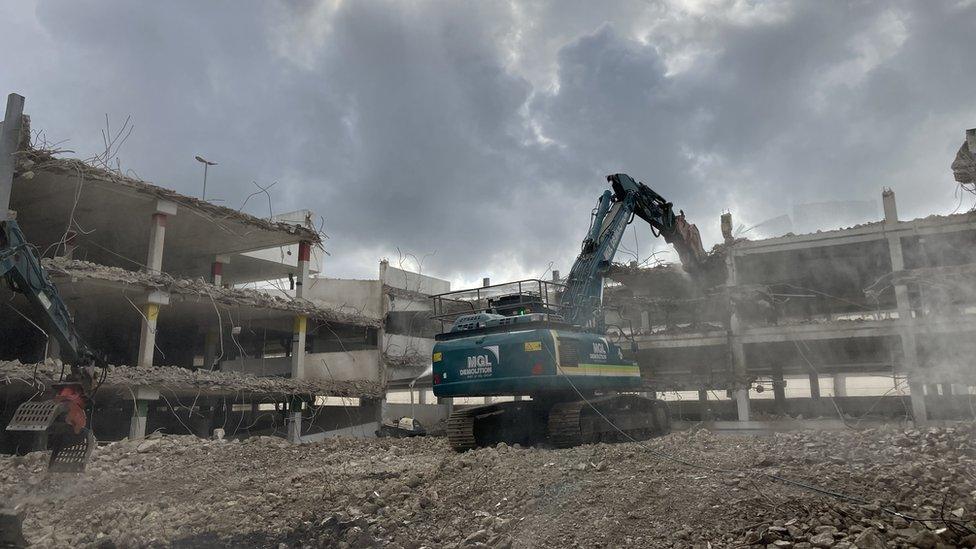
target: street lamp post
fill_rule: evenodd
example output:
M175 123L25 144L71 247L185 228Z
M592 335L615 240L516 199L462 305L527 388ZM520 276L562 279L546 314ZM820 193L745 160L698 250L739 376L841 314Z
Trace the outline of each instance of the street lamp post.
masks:
M217 163L209 161L198 155L194 157L197 161L203 163L205 168L204 173L203 188L202 199L205 200L206 194L206 187L208 168L213 165L217 165Z

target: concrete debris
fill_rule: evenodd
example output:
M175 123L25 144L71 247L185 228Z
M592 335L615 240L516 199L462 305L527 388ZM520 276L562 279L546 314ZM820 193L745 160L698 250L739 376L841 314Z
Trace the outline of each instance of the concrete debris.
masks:
M59 275L77 279L92 279L116 282L139 287L148 290L159 290L182 296L191 296L204 299L208 301L212 298L218 304L230 306L241 306L281 310L304 315L316 320L374 328L380 327L382 323L381 319L371 318L360 314L319 307L309 301L283 298L252 289L228 288L217 286L198 278L193 280L176 278L166 273L154 273L128 270L116 267L109 267L85 261L57 257L43 259L42 264L55 278Z
M430 357L426 355L421 355L417 353L408 353L400 355L391 355L387 353L383 353L383 360L387 367L398 368L422 368L427 366L430 361Z
M970 425L949 429L806 432L761 437L717 436L709 432L677 433L641 444L593 445L561 450L503 446L454 454L443 439L335 439L297 447L267 436L235 442L164 435L148 450L141 441L124 441L97 448L89 469L79 477L46 474L44 454L0 458L0 499L17 502L25 510L24 534L36 547L75 546L121 547L138 546L386 547L397 548L442 547L516 548L527 547L848 547L973 547L976 528L976 430ZM867 504L847 502L760 477L761 471L863 498ZM739 472L694 469L663 459L657 452Z
M967 136L967 141L963 142L954 160L951 165L955 180L961 184L973 186L976 185L976 155L973 151L976 147L976 133L971 130Z
M385 394L381 382L363 380L349 381L334 381L318 379L306 379L296 380L278 377L258 377L253 375L234 372L199 370L194 371L174 366L148 368L121 366L109 366L103 390L118 388L146 386L177 390L193 390L214 392L239 391L280 395L323 395L347 397L379 397ZM58 380L62 369L58 361L50 360L43 364L23 364L19 362L0 362L0 384L17 382L37 386L38 382L46 386Z
M173 202L217 220L229 219L265 230L281 231L300 236L305 239L318 244L321 240L319 234L315 231L298 224L271 221L253 216L233 209L218 205L121 174L92 166L78 159L56 158L53 151L30 149L20 152L16 176L21 178L29 171L31 179L45 172L58 175L71 176L83 175L86 181L98 180L115 184L156 198Z

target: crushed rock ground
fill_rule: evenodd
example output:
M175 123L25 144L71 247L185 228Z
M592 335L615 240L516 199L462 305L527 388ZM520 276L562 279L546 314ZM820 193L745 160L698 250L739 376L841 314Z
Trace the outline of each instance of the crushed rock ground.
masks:
M758 437L716 435L704 430L676 433L641 444L593 445L564 450L499 446L456 455L442 438L388 439L335 439L297 447L277 438L257 437L240 441L210 441L187 436L170 436L112 443L97 449L89 469L81 475L48 474L43 453L0 458L0 497L23 513L25 536L39 547L193 547L248 546L271 547L691 547L842 548L917 547L925 549L974 545L976 525L976 428L969 425L919 431L888 428L861 431L792 433ZM846 502L761 477L760 471L864 498L868 504ZM693 469L664 458L662 454L733 471ZM909 519L883 512L882 507L900 511Z

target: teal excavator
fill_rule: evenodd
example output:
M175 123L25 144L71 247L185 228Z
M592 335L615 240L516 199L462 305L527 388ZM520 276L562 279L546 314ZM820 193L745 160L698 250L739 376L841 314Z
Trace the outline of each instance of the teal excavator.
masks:
M627 226L638 216L650 225L653 235L662 237L675 247L686 270L693 276L700 271L705 255L697 228L653 189L623 173L606 176L611 187L600 196L579 254L565 282L528 280L433 296L433 316L451 327L437 336L432 355L432 384L436 397L484 397L514 395L531 397L456 409L448 419L448 437L453 448L458 451L501 443L529 445L547 442L555 447L571 447L579 444L649 438L670 432L670 416L665 402L637 395L644 384L639 366L625 359L615 338L607 336L602 303L604 280Z

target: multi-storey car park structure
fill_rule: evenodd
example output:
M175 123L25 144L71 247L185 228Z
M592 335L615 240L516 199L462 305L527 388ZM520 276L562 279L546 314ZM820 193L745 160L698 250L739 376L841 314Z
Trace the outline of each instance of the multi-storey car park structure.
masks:
M138 180L115 171L31 148L25 116L11 184L10 206L29 240L35 244L85 338L114 364L97 396L93 423L98 439L141 437L154 430L210 436L217 427L231 436L261 433L287 434L294 442L339 434L371 436L382 415L412 415L432 424L445 416L453 403L429 401L431 348L438 326L430 323L428 295L450 291L450 283L381 262L377 280L341 280L320 276L321 247L313 213L302 211L262 219ZM972 417L976 372L972 322L976 306L976 213L898 221L894 192L883 192L884 219L851 228L752 241L729 237L710 254L703 286L692 283L677 265L649 269L615 266L607 293L608 322L641 367L648 391L691 393L699 398L671 402L676 418L747 420L772 416L911 416L917 421ZM0 403L0 420L5 424L19 403L34 396L59 375L58 349L19 296L1 289L4 311L0 318ZM865 398L846 391L847 380L865 376L888 377L890 391ZM416 404L385 403L387 391L419 391ZM0 450L13 450L20 442L0 431Z
M34 149L29 142L29 118L22 118L14 160L9 206L58 288L84 338L112 364L125 365L110 370L98 392L93 423L98 438L140 437L156 429L209 435L217 426L227 433L287 433L293 441L358 425L360 432L371 432L380 414L386 382L381 348L385 312L381 298L371 314L313 299L317 289L331 285L313 277L321 263L321 248L314 215L306 210L265 220L132 178L113 170ZM2 289L5 313L0 314L0 359L8 361L0 363L0 418L5 426L19 403L32 397L59 376L58 347L20 294ZM0 431L6 450L22 442Z
M698 391L698 402L675 402L676 414L692 419L721 417L747 421L759 414L837 417L841 414L911 415L917 421L973 416L971 388L976 382L976 346L973 323L976 304L976 212L903 221L898 218L894 191L886 189L882 194L885 219L849 228L751 241L730 238L712 252L711 288L701 293L675 265L646 269L618 266L610 276L621 284L609 292L624 332L633 332L634 355L651 389L662 391ZM873 397L848 396L847 379L865 376L890 377L890 391ZM786 399L786 385L808 387L810 397ZM771 386L774 399L750 399L750 394ZM824 378L833 385L829 395L820 390Z

